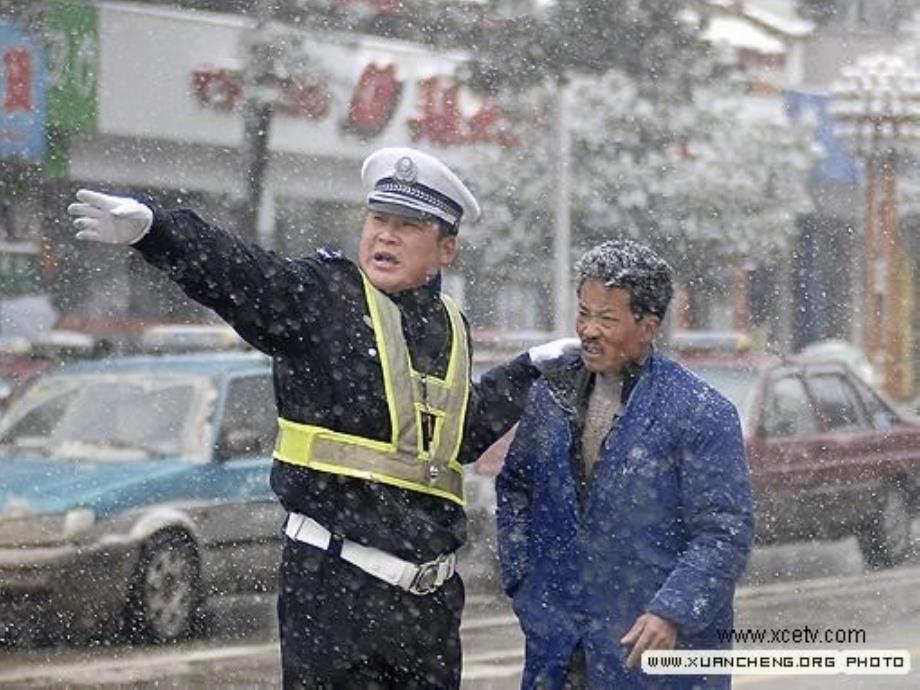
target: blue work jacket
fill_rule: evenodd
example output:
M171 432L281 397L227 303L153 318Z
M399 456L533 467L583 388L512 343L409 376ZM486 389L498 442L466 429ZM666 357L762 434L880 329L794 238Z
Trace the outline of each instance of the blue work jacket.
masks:
M618 424L604 441L583 503L578 500L571 459L578 448L574 420L587 402L575 392L577 379L587 377L579 358L535 384L497 484L499 545L504 585L527 639L523 688L561 688L574 649L580 642L586 651L588 688L728 688L728 676L654 676L624 666L628 651L618 642L642 613L652 612L678 624L677 649L729 649L727 636L733 625L733 590L744 569L752 545L754 525L751 487L738 413L726 398L679 364L653 351L627 400Z

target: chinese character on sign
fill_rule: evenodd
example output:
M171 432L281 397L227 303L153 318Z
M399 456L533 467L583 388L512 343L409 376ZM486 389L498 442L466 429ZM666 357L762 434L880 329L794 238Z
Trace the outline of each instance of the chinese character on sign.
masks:
M515 139L502 127L503 115L499 105L486 101L474 115L467 119L468 137L471 142L494 142L506 147L515 145Z
M4 108L7 113L24 112L31 112L33 107L32 96L32 87L34 68L32 53L27 48L9 48L3 55L3 60L5 72Z
M242 73L238 70L208 66L195 69L192 74L192 89L195 97L201 105L221 111L227 112L235 110L241 104L245 95ZM317 81L308 81L302 78L291 77L276 80L275 85L278 90L278 100L275 104L279 111L285 114L313 119L321 119L328 114L330 99L325 83Z
M242 97L242 78L240 72L220 68L204 67L194 70L192 77L192 87L197 100L203 105L212 107L217 110L230 111L234 109Z
M16 158L35 161L43 159L46 150L45 139L46 112L45 97L46 64L43 49L32 35L17 26L0 21L0 158Z
M319 80L311 81L301 78L292 77L277 81L281 95L277 106L280 111L290 115L304 117L317 120L324 118L329 113L330 95L325 84Z
M435 143L446 145L455 145L493 142L505 146L513 145L513 140L501 129L502 113L498 106L487 101L483 103L477 112L468 118L464 118L459 107L459 98L460 88L458 84L447 86L442 83L441 77L436 76L419 81L421 117L409 120L409 125L414 141L427 139Z
M396 66L392 64L381 68L375 63L371 63L365 68L360 77L349 108L347 119L343 125L344 129L365 137L371 137L380 133L389 121L399 101L403 84L396 79Z
M441 78L436 76L419 81L419 88L422 116L409 122L413 140L429 139L434 142L442 144L459 144L464 142L460 110L457 101L459 86L445 87L441 82Z

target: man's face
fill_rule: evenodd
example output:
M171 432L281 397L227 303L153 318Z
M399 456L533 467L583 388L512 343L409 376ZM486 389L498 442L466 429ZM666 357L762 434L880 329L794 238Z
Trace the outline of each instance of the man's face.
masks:
M371 211L366 215L359 247L359 265L372 284L378 289L387 293L395 293L419 287L427 283L444 267L450 265L457 253L456 237L449 236L441 238L436 221L417 220L381 212Z
M661 320L652 314L638 319L630 309L630 293L624 288L606 287L600 279L589 279L584 281L578 293L579 303L576 331L582 343L581 354L586 368L593 373L616 374L621 372L625 364L642 359L648 351Z

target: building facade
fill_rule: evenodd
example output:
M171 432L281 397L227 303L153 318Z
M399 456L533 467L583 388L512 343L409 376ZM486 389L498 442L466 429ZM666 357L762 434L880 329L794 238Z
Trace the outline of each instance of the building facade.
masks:
M43 246L45 285L66 325L73 327L114 326L123 321L203 319L208 317L129 252L74 242L66 222L66 206L76 188L87 187L118 193L145 194L164 206L187 205L221 225L284 252L301 255L323 245L354 251L361 225L363 202L359 173L363 158L378 146L409 145L430 150L461 171L480 146L499 146L503 135L500 110L458 87L453 75L464 54L436 52L421 45L354 34L311 33L277 23L260 26L241 15L171 9L149 4L66 2L82 18L79 27L69 26L61 45L51 40L54 56L47 71L83 72L83 80L55 124L81 113L81 120L50 126L51 156L41 151L44 193L20 196L10 206L19 209L41 196L23 239ZM238 226L249 185L241 162L248 150L259 144L246 129L242 113L248 98L266 99L274 105L267 137L267 161L256 229ZM269 75L251 74L252 45L259 41L273 46ZM448 288L462 297L462 280L449 275Z

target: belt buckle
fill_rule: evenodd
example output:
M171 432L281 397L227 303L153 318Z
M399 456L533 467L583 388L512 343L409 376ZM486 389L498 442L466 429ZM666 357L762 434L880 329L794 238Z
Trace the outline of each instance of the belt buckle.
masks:
M443 557L439 557L438 559L418 566L418 570L408 589L408 592L419 595L427 595L437 590L439 586L437 582L439 571L439 567Z

